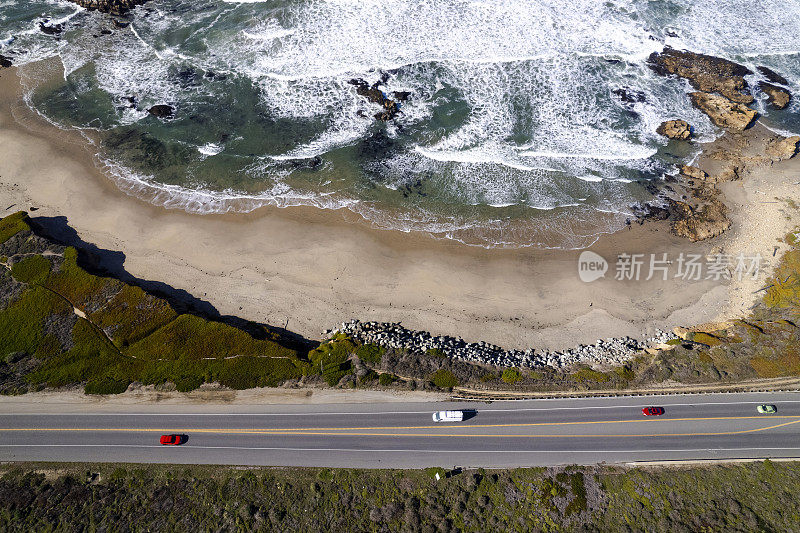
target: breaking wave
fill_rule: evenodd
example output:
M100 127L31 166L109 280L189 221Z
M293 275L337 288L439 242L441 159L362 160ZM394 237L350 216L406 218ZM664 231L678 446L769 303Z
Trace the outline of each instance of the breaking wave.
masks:
M61 124L103 133L102 165L126 191L155 203L196 212L248 211L265 205L284 207L300 205L353 210L381 228L427 232L473 244L577 247L622 226L633 204L647 197L641 182L660 179L673 163L655 129L663 120L680 117L691 121L701 139L712 139L718 132L685 98L686 86L654 76L643 61L665 45L726 57L751 66L766 65L784 74L795 92L800 94L800 4L776 0L762 1L756 11L743 0L606 1L586 0L402 0L388 4L374 0L155 0L136 9L129 28L113 28L108 17L58 1L34 0L27 2L0 2L0 52L24 65L59 56L65 70L61 87L44 84L29 100L37 110ZM395 122L382 125L373 118L377 108L358 95L349 81L355 77L372 84L384 79L383 92L408 91L411 95ZM758 93L756 105L777 131L797 130L798 100L781 114L769 111ZM146 111L157 103L174 107L175 119L157 120ZM41 33L39 23L64 26L59 38Z

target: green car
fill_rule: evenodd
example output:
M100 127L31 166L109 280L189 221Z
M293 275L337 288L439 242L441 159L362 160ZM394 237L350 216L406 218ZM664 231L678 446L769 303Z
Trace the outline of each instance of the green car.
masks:
M772 414L777 412L777 410L776 406L767 404L762 404L764 405L758 405L757 408L758 413L765 414Z

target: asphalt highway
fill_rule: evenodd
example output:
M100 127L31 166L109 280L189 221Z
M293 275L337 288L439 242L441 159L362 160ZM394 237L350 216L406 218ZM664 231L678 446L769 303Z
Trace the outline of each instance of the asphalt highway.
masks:
M394 468L471 466L502 467L671 460L800 457L800 393L751 393L542 400L485 403L407 403L304 405L179 405L83 406L0 403L0 461L62 461ZM433 423L432 412L445 409L475 410L472 417L460 423ZM181 446L160 446L161 434L186 434L189 440ZM644 417L641 408L660 405L666 411L662 417ZM770 415L757 414L756 406L762 403L777 405L778 413Z

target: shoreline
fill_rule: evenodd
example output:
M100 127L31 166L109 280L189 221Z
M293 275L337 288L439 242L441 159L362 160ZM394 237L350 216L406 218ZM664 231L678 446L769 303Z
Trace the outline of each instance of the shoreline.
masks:
M18 209L39 208L31 216L64 216L84 241L125 254L124 269L140 279L157 280L186 291L214 306L220 313L283 327L310 338L319 338L323 330L352 319L400 322L408 328L496 343L508 349L563 349L609 337L652 335L655 330L718 320L720 306L731 307L727 286L707 281L688 283L678 281L614 282L612 263L606 278L588 284L579 280L577 269L578 250L477 248L424 235L374 229L355 223L339 212L308 208L261 208L247 214L199 215L157 207L125 194L94 166L89 150L76 151L80 135L55 129L20 105L20 84L15 70L6 70L0 76L3 98L0 121L0 198ZM706 253L717 241L694 243L670 235L667 222L653 222L601 237L590 249L609 259L620 253Z
M604 211L592 208L586 222L591 231L581 232L581 224L575 221L584 213L562 211L577 204L548 208L529 208L530 216L509 219L486 217L482 225L468 218L433 217L429 220L397 206L384 205L375 209L376 204L346 196L304 195L301 191L295 196L281 197L262 192L226 191L188 188L182 185L172 185L149 181L98 152L90 155L93 166L128 196L165 210L182 211L192 215L231 216L235 217L272 209L301 209L301 219L311 217L317 212L338 213L337 223L355 224L369 230L386 231L401 235L419 235L436 241L492 250L531 248L543 250L581 250L592 246L602 237L624 229L626 219L631 220L636 216L635 209ZM64 67L59 59L51 58L15 68L26 93L60 81ZM64 127L29 106L18 115L27 115L25 127L39 129L34 122L48 129L53 127L76 139L76 144L100 150L101 140L94 130ZM33 67L33 74L25 67ZM324 220L331 220L326 213Z

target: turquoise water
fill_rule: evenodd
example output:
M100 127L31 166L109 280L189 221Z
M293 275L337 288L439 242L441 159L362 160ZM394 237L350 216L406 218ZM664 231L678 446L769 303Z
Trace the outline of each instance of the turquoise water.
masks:
M115 28L107 15L86 12L65 1L0 1L0 52L25 65L31 106L63 127L91 129L100 140L97 155L125 191L166 206L200 212L248 211L264 205L306 205L355 211L379 228L422 231L483 246L587 246L601 233L621 228L635 203L651 198L644 186L671 171L676 151L654 132L663 119L689 119L703 140L719 134L704 116L690 107L684 82L656 77L643 61L665 45L727 57L750 66L767 65L788 78L795 93L800 95L800 3L760 2L758 10L741 0L670 1L408 0L391 3L369 1L266 1L156 0L135 10L129 28ZM410 91L398 119L385 124L371 117L380 109L358 95L349 81L358 77L372 84L385 76L384 92ZM767 109L760 94L757 107L776 130L799 131L797 99L782 113ZM61 82L40 84L35 62L57 56L65 66ZM175 117L164 121L146 113L156 103L174 106ZM40 33L37 24L44 19L65 25L60 37ZM627 103L615 93L622 89L632 96Z

